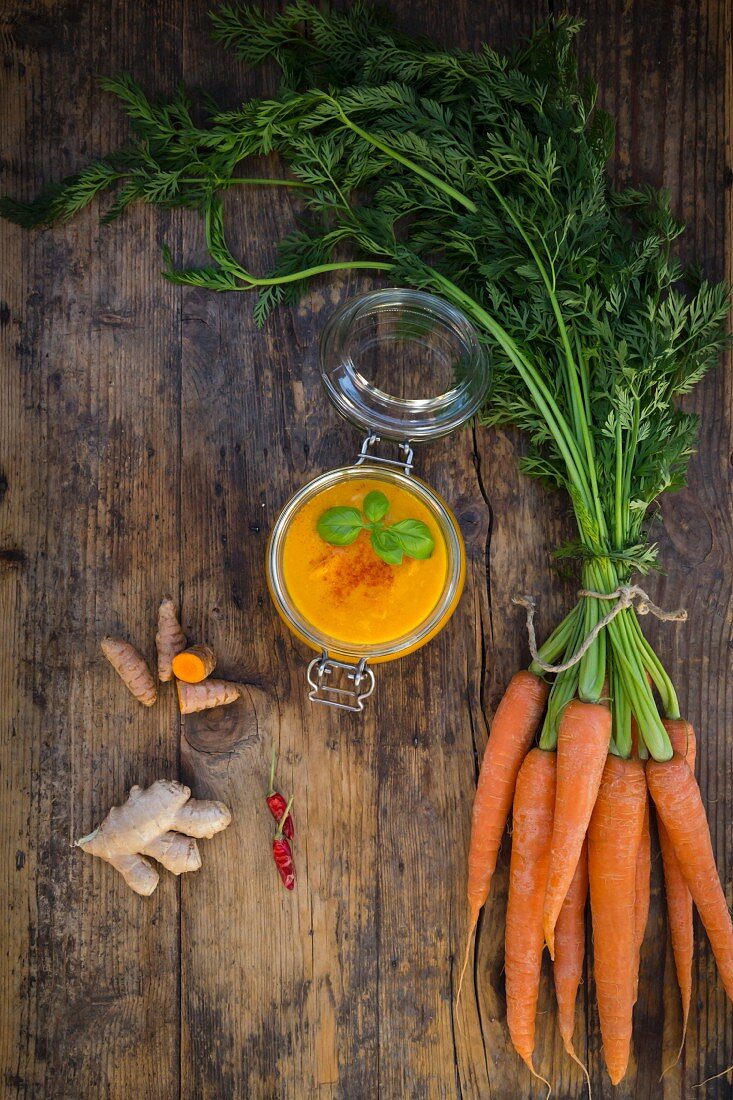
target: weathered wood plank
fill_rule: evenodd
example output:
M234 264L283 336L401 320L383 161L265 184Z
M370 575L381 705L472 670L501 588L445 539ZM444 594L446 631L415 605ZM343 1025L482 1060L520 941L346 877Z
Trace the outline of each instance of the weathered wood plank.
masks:
M154 247L156 217L138 210L121 227L99 232L96 211L51 234L30 236L3 224L4 284L8 296L2 376L2 470L9 488L0 508L3 550L17 548L22 558L0 575L4 649L8 643L2 694L2 830L10 932L0 956L3 1015L1 1034L2 1096L170 1096L178 1078L178 890L170 877L148 903L133 895L111 868L71 848L71 840L92 828L132 782L176 773L178 749L171 701L147 712L132 700L98 653L100 635L123 630L151 655L153 614L160 592L177 580L178 292L161 284ZM95 91L96 74L132 67L160 87L172 87L178 66L177 0L147 8L56 3L4 5L3 188L21 194L124 139L119 110ZM155 51L140 47L156 38Z
M184 768L198 789L214 790L233 806L235 824L207 854L206 875L183 887L182 1035L184 1095L200 1097L302 1095L357 1095L362 1082L377 1080L375 843L376 761L373 726L341 721L306 705L304 687L305 654L276 618L265 587L264 562L266 536L287 496L321 468L346 460L356 443L328 411L316 377L315 340L327 288L318 288L297 312L281 311L261 334L254 330L249 299L187 293L183 302L182 514L197 518L184 528L183 582L186 618L217 647L225 672L260 685L264 716L253 741L239 745L226 762L184 748ZM206 84L223 103L232 104L262 83L208 43L204 4L187 11L185 64L189 79ZM251 191L234 201L242 219L233 218L237 249L255 271L265 269L272 258L273 241L293 217L287 196ZM271 859L272 819L264 801L272 739L279 745L281 787L295 796L297 888L293 895L283 891ZM201 244L194 225L183 243L187 261Z

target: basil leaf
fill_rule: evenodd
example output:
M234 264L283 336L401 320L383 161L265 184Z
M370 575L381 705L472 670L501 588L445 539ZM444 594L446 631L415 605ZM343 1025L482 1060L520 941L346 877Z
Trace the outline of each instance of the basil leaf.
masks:
M432 555L435 544L429 528L424 522L414 519L404 519L392 525L388 530L396 535L403 552L408 556L414 559L423 560L428 558Z
M374 528L371 535L371 544L378 556L388 564L399 565L403 562L403 552L398 537L394 535L391 528Z
M389 508L389 502L385 494L380 491L372 491L364 498L363 507L364 513L367 519L372 523L376 523L383 519Z
M327 542L334 545L344 546L352 544L356 539L363 528L362 516L357 508L346 506L340 506L328 509L320 517L317 523L318 534Z

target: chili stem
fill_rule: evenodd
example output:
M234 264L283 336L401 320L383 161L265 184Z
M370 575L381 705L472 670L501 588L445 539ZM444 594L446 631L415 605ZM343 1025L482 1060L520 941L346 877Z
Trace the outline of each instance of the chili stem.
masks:
M294 799L293 795L288 802L284 812L278 823L275 840L280 840L283 836L283 829L285 822L290 814Z
M275 787L274 783L277 755L277 749L275 744L273 741L272 751L271 768L269 778L269 785L267 793L268 798L275 793Z

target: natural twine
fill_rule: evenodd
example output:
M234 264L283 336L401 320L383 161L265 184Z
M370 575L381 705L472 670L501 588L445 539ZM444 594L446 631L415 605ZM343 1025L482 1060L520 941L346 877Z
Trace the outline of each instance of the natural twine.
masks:
M644 590L636 585L620 585L615 591L606 593L585 589L579 590L578 596L603 600L616 600L613 606L591 630L585 638L576 652L565 663L554 665L547 663L539 657L534 624L536 601L531 595L512 597L512 603L526 607L527 613L527 628L530 651L535 664L547 673L561 673L576 665L590 648L602 630L622 611L635 605L636 612L640 615L651 614L664 622L681 622L687 620L687 611L681 608L673 611L666 611L655 604Z

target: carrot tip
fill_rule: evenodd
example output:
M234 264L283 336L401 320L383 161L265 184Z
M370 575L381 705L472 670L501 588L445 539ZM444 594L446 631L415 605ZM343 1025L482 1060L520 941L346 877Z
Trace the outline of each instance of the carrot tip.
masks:
M531 1056L527 1057L520 1055L530 1071L533 1077L542 1082L548 1089L545 1100L548 1100L552 1093L552 1088L548 1080L545 1078L535 1070Z
M677 1055L674 1061L665 1068L660 1076L660 1082L664 1077L664 1076L674 1068L680 1061L683 1051L685 1045L687 1026L688 1021L685 1018L681 1040Z
M552 914L545 911L543 914L543 928L544 938L552 961L554 962L555 954L555 934L557 919L553 919Z
M478 921L478 914L472 914L467 936L466 948L458 984L455 1005L456 1011L459 1005L463 982L469 959L472 944L474 941L474 935Z

